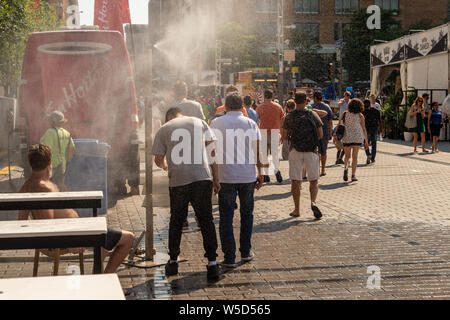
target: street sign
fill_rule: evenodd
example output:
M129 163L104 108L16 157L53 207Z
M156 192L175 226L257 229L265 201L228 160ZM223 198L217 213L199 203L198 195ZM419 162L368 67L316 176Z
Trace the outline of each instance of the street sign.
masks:
M295 60L295 50L284 50L284 61L289 62L294 62Z
M299 73L299 67L292 67L292 73Z

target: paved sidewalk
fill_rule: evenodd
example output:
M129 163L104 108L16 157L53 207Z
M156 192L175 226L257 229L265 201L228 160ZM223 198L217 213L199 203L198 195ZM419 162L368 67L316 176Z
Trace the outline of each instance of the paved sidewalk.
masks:
M412 146L384 141L380 144L376 164L365 166L365 153L361 149L357 174L360 180L355 183L343 183L343 166L334 166L336 150L330 144L327 175L320 180L319 204L325 217L320 221L314 221L309 205L308 183L303 186L301 203L302 217L295 219L288 216L293 208L288 179L282 184L270 183L256 193L253 247L256 256L253 262L238 265L236 269L224 273L222 279L214 284L207 284L201 235L192 214L189 215L190 231L183 233L182 255L189 260L180 264L180 275L166 279L163 267L148 269L122 267L118 274L123 287L132 289L131 299L385 299L450 298L450 153L450 142L441 142L440 154L412 155ZM134 196L118 200L108 213L108 222L111 227L127 229L139 233L145 227L145 210L142 206L143 196ZM155 208L155 246L158 251L166 253L169 216L163 172L156 170L155 203L161 207ZM32 253L25 251L10 252L2 251L0 255L0 278L30 276L32 271ZM369 266L378 266L382 276L380 289L367 289ZM40 268L40 275L50 275L52 263L43 261ZM283 161L280 168L284 178L288 178L288 163ZM61 275L69 264L77 264L76 259L61 263ZM214 206L215 223L218 227L218 207ZM235 235L239 235L238 212L237 210ZM91 270L92 261L88 261L86 270ZM223 256L219 248L219 261Z

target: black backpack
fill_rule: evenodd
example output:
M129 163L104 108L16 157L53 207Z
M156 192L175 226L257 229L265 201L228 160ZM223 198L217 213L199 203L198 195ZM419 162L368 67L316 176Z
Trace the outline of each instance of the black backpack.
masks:
M292 148L299 152L316 152L318 148L319 142L317 128L313 118L314 116L312 111L306 110L302 111L298 110L293 110L289 115L292 122L288 130L288 139L290 143Z

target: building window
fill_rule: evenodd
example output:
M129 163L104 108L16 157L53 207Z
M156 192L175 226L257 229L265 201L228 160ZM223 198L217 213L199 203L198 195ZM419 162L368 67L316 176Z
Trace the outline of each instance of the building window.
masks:
M375 0L375 5L376 5L383 9L388 10L393 10L398 11L399 9L399 1L397 0Z
M259 0L255 2L256 4L256 12L259 13L277 13L278 11L278 0Z
M277 25L276 23L261 23L260 26L259 31L264 35L270 37L276 37L278 32Z
M296 31L304 33L309 35L313 37L314 39L319 40L319 23L297 23L296 26Z
M334 40L336 41L341 40L345 40L345 30L349 29L351 25L351 23L335 23L334 26Z
M359 0L335 0L335 14L340 15L351 14L355 11L359 9Z
M319 0L295 0L295 13L298 14L319 14Z

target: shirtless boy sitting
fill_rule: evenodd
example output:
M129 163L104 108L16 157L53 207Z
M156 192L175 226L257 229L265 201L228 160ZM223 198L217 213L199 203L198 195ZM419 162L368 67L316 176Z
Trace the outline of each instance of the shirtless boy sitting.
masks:
M51 157L51 150L48 146L41 144L33 145L28 154L28 158L32 171L31 177L26 181L20 190L21 193L59 192L58 187L50 181L52 169ZM103 248L102 257L106 257L107 251L113 250L107 265L104 270L104 273L114 273L126 257L133 244L134 238L134 234L127 231L120 231L109 229L106 236L106 242ZM52 219L75 218L79 218L78 213L72 209L48 209L46 210L19 211L19 220L27 220L31 218L36 219ZM70 251L75 252L81 249Z

